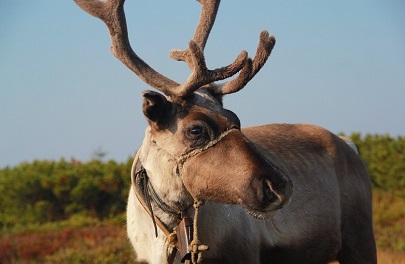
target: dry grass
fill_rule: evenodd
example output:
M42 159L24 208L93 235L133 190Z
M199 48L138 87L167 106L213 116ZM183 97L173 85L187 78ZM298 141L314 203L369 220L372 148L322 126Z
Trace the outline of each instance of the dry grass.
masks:
M125 231L122 227L113 225L78 228L64 228L60 230L34 232L30 231L6 235L0 238L0 263L20 264L31 263L58 263L62 264L73 263L135 263L135 257L126 235ZM405 264L405 252L395 252L391 250L386 250L378 249L378 263L385 264Z
M380 250L377 252L378 262L378 263L385 264L405 264L405 253L403 252L398 252L384 251Z
M28 263L91 263L134 263L135 257L126 235L124 228L120 226L110 224L90 227L72 228L64 228L57 230L27 231L16 233L3 235L0 239L0 263L4 264L9 263L23 264Z
M374 231L378 248L384 250L388 250L396 252L405 252L405 199L388 192L373 192L373 213Z
M384 264L405 264L405 253L400 252L396 252L388 251L378 250L377 255L377 263ZM329 264L336 264L339 262L332 262Z

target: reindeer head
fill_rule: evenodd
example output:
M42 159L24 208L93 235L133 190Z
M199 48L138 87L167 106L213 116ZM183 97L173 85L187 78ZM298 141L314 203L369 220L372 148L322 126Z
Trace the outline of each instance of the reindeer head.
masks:
M132 49L129 43L123 6L125 0L110 0L105 2L84 0L73 0L85 11L103 20L109 29L112 42L111 52L147 84L162 92L147 91L143 93L143 112L149 124L142 149L148 149L144 154L161 168L170 169L170 178L180 180L182 186L190 196L196 200L217 202L242 205L249 212L258 217L265 217L267 213L281 207L291 197L292 187L291 180L270 161L265 158L241 132L239 118L233 113L222 106L222 96L239 91L250 81L266 62L275 43L275 39L265 31L261 32L258 48L254 59L249 58L246 51L242 51L231 65L212 70L207 69L203 51L210 31L213 26L220 0L200 0L202 7L200 19L193 39L189 43L189 48L185 50L174 50L169 54L173 59L186 62L191 70L191 74L184 83L180 84L158 73L140 58ZM213 83L233 76L239 72L238 76L231 81L221 84Z

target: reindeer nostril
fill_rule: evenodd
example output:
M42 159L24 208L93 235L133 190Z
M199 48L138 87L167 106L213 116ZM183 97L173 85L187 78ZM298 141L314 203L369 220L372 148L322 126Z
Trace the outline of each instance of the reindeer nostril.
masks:
M279 200L279 196L274 192L271 186L271 184L268 180L264 179L262 181L263 195L264 199L267 204L271 204Z

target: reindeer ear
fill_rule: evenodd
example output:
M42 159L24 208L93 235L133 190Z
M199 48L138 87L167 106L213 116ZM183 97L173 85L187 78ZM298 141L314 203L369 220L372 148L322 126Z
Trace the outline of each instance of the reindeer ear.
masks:
M143 112L145 116L148 120L150 124L152 123L160 127L166 122L168 118L173 112L173 107L172 103L167 100L165 96L157 92L151 91L143 91Z

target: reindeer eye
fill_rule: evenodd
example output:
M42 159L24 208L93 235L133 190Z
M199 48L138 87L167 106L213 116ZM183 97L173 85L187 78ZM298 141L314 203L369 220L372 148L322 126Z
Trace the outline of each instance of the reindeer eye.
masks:
M191 141L190 143L190 147L192 147L192 148L200 146L207 143L210 139L207 129L204 125L192 125L194 126L190 126L186 131L186 134L187 138Z
M205 144L210 141L210 132L211 130L209 126L203 121L195 121L191 123L190 123L188 127L184 130L184 134L185 136L189 141L190 147L193 148L201 146Z
M194 126L196 127L192 127L189 131L189 134L193 136L198 136L202 134L203 132L203 128L199 126Z
M186 135L190 140L195 141L194 144L199 144L204 142L201 141L205 141L207 138L207 132L205 127L201 125L192 125L194 126L190 126L186 131Z

